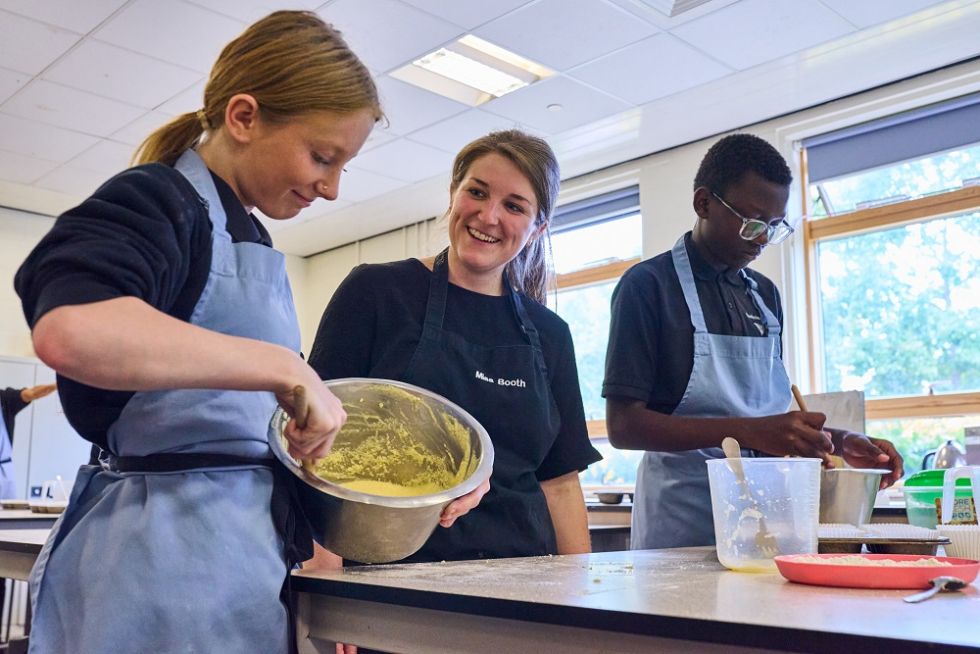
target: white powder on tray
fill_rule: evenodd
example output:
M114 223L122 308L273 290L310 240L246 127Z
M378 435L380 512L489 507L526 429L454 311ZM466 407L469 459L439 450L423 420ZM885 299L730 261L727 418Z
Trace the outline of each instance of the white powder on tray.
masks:
M879 559L873 559L858 555L848 555L832 557L822 557L810 555L800 555L792 558L792 562L827 565L894 567L946 567L952 564L948 562L929 557L909 560Z

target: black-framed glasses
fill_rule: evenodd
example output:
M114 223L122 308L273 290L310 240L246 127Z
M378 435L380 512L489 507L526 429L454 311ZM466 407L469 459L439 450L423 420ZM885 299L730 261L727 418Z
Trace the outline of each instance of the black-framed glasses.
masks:
M758 219L746 218L715 192L711 190L711 195L743 222L739 232L740 237L744 240L752 241L767 233L767 243L774 244L781 242L791 235L796 230L783 218L779 218L777 222L769 222Z

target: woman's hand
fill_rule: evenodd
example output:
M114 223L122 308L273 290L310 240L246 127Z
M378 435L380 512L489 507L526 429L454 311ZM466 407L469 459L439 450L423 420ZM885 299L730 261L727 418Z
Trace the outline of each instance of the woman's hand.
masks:
M486 478L477 488L449 504L440 516L440 525L447 528L453 525L456 519L464 515L477 506L478 506L483 496L490 490L490 479Z
M317 459L325 457L329 452L335 437L347 419L346 414L339 399L318 379L313 371L307 365L310 375L288 391L277 393L278 402L292 418L285 427L284 434L289 444L288 449L290 455L299 459ZM304 388L304 398L299 398L296 393L297 386Z
M903 458L889 440L873 438L853 432L846 432L842 438L842 456L848 464L857 468L885 468L891 471L881 477L880 488L888 487L901 478L904 472L904 463Z

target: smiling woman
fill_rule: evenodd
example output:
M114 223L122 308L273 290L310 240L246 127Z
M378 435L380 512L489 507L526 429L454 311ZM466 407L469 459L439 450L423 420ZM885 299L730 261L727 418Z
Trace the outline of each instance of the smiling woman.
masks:
M542 250L558 188L559 172L555 156L546 142L516 130L486 135L463 148L454 162L447 213L450 247L427 264L417 259L357 267L342 283L325 310L309 362L325 378L360 376L396 379L427 388L448 398L473 415L488 431L497 453L490 488L480 505L448 529L438 529L412 561L453 560L584 552L589 550L587 522L578 473L600 457L588 440L569 327L543 304L546 272Z

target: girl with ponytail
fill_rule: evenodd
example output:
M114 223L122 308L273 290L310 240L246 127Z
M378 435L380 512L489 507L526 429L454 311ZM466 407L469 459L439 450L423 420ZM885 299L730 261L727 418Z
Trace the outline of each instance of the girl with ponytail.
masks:
M79 469L65 514L52 531L31 574L33 621L31 652L257 652L282 654L295 649L288 583L289 569L312 555L311 533L288 492L289 475L272 456L267 439L269 419L278 404L291 413L299 402L297 387L304 387L309 416L285 428L291 454L302 459L323 457L346 417L340 403L299 355L299 331L283 258L251 211L256 208L273 220L289 220L318 198L336 199L344 164L356 155L382 114L374 81L337 32L312 12L278 11L258 21L223 49L205 85L202 109L180 116L151 135L139 148L135 166L104 183L89 199L62 215L20 269L15 280L38 356L57 371L62 406L73 427L102 451L99 462Z

